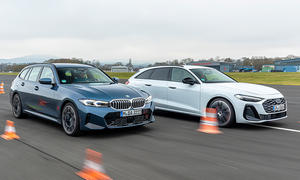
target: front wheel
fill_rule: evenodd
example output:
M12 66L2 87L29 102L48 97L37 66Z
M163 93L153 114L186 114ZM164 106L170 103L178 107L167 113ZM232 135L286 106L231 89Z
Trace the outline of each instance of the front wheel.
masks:
M80 123L77 109L72 103L68 103L63 107L62 114L62 125L64 130L67 135L72 136L77 136L80 134L79 121Z
M209 108L215 108L217 112L217 117L219 126L222 127L230 127L235 124L236 120L235 113L234 109L231 103L227 100L223 98L216 98L209 104Z
M22 104L20 96L17 94L16 93L13 97L12 102L12 110L14 117L18 118L22 118L24 115L22 107Z

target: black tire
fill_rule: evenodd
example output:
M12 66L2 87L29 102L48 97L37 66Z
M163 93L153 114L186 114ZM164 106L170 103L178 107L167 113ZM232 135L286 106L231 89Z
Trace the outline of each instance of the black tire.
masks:
M217 112L218 123L220 127L232 127L236 122L236 118L234 109L231 103L227 100L223 98L216 98L210 103L208 107L211 108L216 108Z
M25 116L24 115L22 105L21 99L19 95L17 94L15 94L12 99L12 110L13 116L17 118L21 118Z
M80 121L77 109L72 103L67 103L63 108L62 110L61 121L63 128L66 134L70 136L76 136L80 135Z

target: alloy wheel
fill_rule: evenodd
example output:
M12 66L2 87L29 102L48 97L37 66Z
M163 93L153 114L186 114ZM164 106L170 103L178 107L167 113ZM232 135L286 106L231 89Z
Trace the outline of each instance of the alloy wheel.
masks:
M214 101L210 106L211 108L215 108L217 112L217 118L220 126L226 125L231 119L231 117L232 113L230 108L229 106L226 102L221 100L216 100L218 101Z
M63 127L67 134L72 134L76 128L77 118L75 111L75 110L72 106L68 105L64 107L62 115L62 119Z
M15 95L13 99L12 105L13 111L13 113L15 117L19 117L21 113L21 104L20 97L17 95Z

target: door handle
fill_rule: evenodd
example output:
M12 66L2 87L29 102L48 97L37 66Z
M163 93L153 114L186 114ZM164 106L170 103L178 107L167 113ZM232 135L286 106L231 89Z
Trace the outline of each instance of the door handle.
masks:
M176 89L176 87L168 87L171 89Z
M22 81L21 86L24 86L26 84L23 82Z
M34 90L37 90L35 91L39 90L39 87L38 86L35 86Z
M153 86L150 84L145 84L145 86Z

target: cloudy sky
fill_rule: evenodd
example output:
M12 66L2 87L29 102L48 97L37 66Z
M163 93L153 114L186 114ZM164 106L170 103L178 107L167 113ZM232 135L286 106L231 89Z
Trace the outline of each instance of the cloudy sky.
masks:
M43 54L61 57L77 57L88 59L110 60L131 58L136 61L143 62L148 62L187 58L206 58L219 56L237 58L245 56L285 56L291 54L300 55L300 0L295 0L0 0L0 58L10 58L34 54Z

